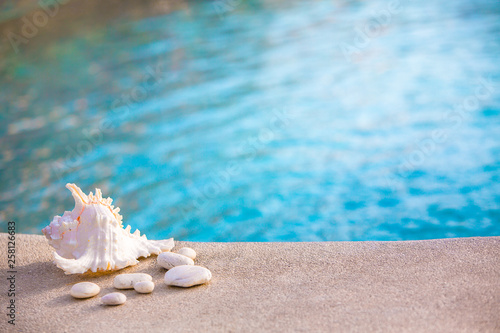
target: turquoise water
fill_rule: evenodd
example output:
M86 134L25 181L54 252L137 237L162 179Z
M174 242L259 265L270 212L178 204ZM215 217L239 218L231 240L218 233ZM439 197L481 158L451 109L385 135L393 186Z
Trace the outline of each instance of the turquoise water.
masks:
M87 193L98 187L120 207L124 222L154 238L170 237L195 241L313 241L336 240L397 240L500 235L500 6L497 1L400 1L397 9L379 0L366 2L224 2L192 3L167 15L142 19L113 19L104 26L88 24L71 35L51 39L35 37L16 54L5 47L0 55L1 147L0 200L2 228L8 219L17 221L18 232L38 233L53 217L73 208L72 198L63 185L73 181Z

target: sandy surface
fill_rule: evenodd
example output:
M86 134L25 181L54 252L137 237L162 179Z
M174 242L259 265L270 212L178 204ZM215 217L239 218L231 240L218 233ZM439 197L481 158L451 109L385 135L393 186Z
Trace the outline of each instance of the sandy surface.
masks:
M500 331L500 237L474 238L399 242L253 243L196 243L176 242L176 249L188 245L198 252L196 263L210 269L214 277L209 284L188 289L169 287L163 284L164 269L157 266L155 256L142 260L137 266L125 269L119 272L145 272L153 276L156 288L152 294L142 295L132 290L123 291L129 299L123 306L107 307L100 305L100 296L112 291L112 280L117 273L77 275L66 275L52 263L51 250L42 236L30 235L17 235L16 244L17 257L16 290L16 327L8 325L5 313L1 316L0 331L45 332L93 332L130 331L181 332L222 331L226 332L297 331L316 331L451 332ZM68 294L73 283L92 280L102 288L100 295L86 300L75 300ZM1 260L2 282L1 302L3 311L8 303L6 292L7 258ZM7 247L6 234L0 234L2 257Z

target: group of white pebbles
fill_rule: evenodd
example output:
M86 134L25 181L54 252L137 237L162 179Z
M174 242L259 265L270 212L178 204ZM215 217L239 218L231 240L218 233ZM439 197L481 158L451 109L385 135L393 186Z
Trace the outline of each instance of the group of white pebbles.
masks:
M196 256L196 252L190 248L185 247L180 249L177 253L167 252L160 253L157 258L157 263L161 266L167 269L164 279L165 284L170 286L189 287L206 283L210 280L212 276L210 271L206 268L194 265L194 260ZM128 274L120 274L115 277L113 284L115 289L134 289L139 293L150 293L154 291L155 286L151 276L145 273L132 273ZM81 299L93 297L100 293L100 288L97 284L90 282L81 282L74 285L71 289L70 293L73 297ZM106 305L117 305L124 304L127 299L125 294L118 292L113 292L103 296L100 301Z

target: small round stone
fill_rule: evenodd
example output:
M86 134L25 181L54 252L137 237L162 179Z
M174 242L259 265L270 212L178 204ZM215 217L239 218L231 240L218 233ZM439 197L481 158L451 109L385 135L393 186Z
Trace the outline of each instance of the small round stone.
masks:
M167 269L167 270L172 268L176 266L187 265L194 265L194 261L191 259L183 255L175 253L169 252L163 252L158 255L157 262L159 265Z
M178 250L177 253L185 256L193 260L196 258L196 253L193 249L186 247L185 247Z
M123 293L118 292L115 292L107 294L101 298L101 302L106 305L120 305L125 303L127 298L126 297Z
M82 299L83 298L88 298L92 297L96 295L100 292L100 288L97 284L90 282L82 282L76 284L72 286L70 293L73 297Z
M134 289L139 293L151 293L154 289L155 286L153 282L151 281L141 281L143 282L139 282L134 285Z
M181 287L189 287L205 283L211 280L212 275L210 271L204 267L198 266L184 265L182 266L177 266L167 271L164 278L164 282L168 285L176 286Z
M117 275L114 279L114 287L117 289L133 289L135 284L139 282L146 281L152 281L152 277L148 274L144 273L131 273L127 274L121 274Z

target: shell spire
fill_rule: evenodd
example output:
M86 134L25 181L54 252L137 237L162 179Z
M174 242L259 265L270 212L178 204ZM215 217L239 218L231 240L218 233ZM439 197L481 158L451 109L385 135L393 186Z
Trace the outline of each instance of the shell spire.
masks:
M73 219L78 219L76 218L82 214L83 208L87 203L89 199L81 190L79 187L74 184L67 183L66 188L70 190L75 201L75 206L72 212L71 213L71 217L72 215Z
M138 263L137 257L146 257L152 254L158 254L164 251L169 251L175 246L172 238L164 240L148 240L145 234L141 236L138 228L134 233L130 233L131 227L123 228L122 217L119 213L120 208L112 206L112 198L103 198L101 189L96 189L95 195L91 192L86 196L76 184L67 184L66 188L70 190L75 201L75 208L71 211L67 211L61 216L55 216L50 224L42 230L50 245L55 249L54 256L56 265L68 274L83 273L89 270L93 272L111 270L118 270Z

